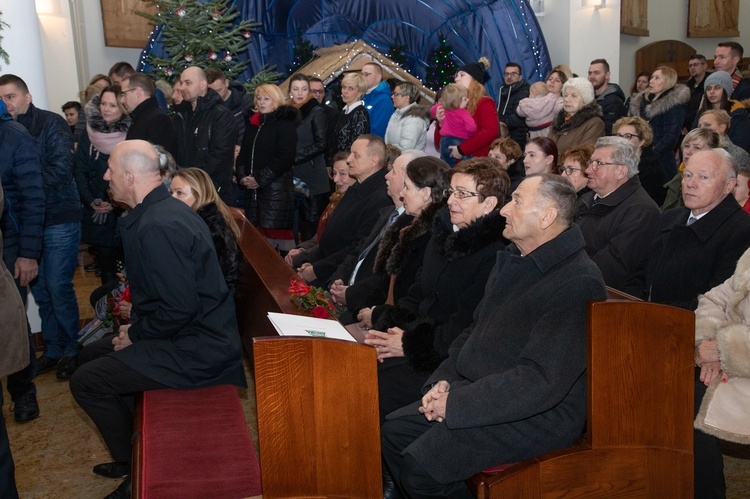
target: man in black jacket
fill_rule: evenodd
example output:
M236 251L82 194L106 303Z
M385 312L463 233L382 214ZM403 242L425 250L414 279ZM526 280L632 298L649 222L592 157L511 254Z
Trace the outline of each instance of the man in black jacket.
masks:
M625 96L620 87L616 84L610 82L610 67L608 63L605 59L594 59L590 64L588 71L588 80L591 82L595 92L597 102L601 106L605 125L605 134L608 136L612 134L612 126L618 119L626 115L626 110L624 106Z
M241 83L237 82L230 82L224 73L218 68L208 68L206 72L208 87L212 89L218 93L222 100L224 105L231 111L237 124L238 136L236 144L240 145L244 136L245 124L245 120L248 116L253 106L253 101L252 97Z
M242 349L236 321L233 298L227 287L208 227L200 217L184 203L170 196L160 177L158 156L152 145L144 141L134 140L121 142L112 151L104 178L109 181L113 199L130 207L130 212L120 222L126 266L131 290L133 312L131 324L120 326L117 336L89 344L81 354L82 363L71 379L70 389L75 399L97 426L115 462L95 466L94 473L111 477L129 475L132 449L131 439L133 426L132 393L169 387L181 389L226 384L246 386L242 362ZM130 484L127 478L111 497L130 497Z
M143 73L134 73L122 79L121 88L121 99L123 106L128 112L132 122L126 136L126 140L145 140L153 144L163 146L173 157L177 157L177 137L171 120L160 108L154 95L155 87L150 77Z
M504 75L504 84L501 86L497 109L499 121L507 126L511 138L518 143L522 150L524 149L527 139L528 128L524 119L517 114L517 108L520 101L525 98L529 97L529 84L524 80L521 65L512 61L506 64Z
M688 66L688 70L691 77L685 84L691 92L690 100L686 105L686 111L685 120L683 126L683 134L687 134L687 132L693 129L693 124L695 121L697 112L701 104L704 93L705 80L708 75L706 57L700 54L695 54L689 57Z
M224 106L221 97L213 90L208 87L207 79L204 71L198 67L192 66L183 71L180 78L180 90L184 98L183 102L175 107L176 113L173 119L178 140L178 151L177 164L182 167L197 167L206 171L213 181L221 198L228 204L232 205L232 179L237 135L237 126L231 111Z
M73 175L74 159L73 137L67 123L60 115L34 107L27 84L20 77L8 73L0 78L0 92L12 116L29 131L34 138L42 162L45 197L45 220L43 236L43 248L38 267L38 277L31 285L31 291L39 306L42 323L42 337L46 350L38 360L39 374L57 367L58 379L69 379L72 369L69 363L58 365L59 359L76 356L75 345L79 328L78 305L72 281L78 262L78 250L81 234L81 212L79 195Z

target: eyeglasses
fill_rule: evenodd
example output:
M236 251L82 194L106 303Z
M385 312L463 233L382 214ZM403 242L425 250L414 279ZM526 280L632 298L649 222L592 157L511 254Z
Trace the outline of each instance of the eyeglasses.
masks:
M135 90L139 87L135 87L127 90L121 90L121 95L127 94L127 93Z
M521 74L518 72L503 72L504 76L517 76Z
M560 166L558 170L560 174L565 174L569 176L573 174L573 172L577 171L579 172L583 172L583 169L579 168L570 167Z
M314 90L310 90L310 92L317 95L318 94L324 94L325 92L325 90L323 89L312 89Z
M640 138L640 136L635 134L627 133L623 134L615 133L615 136L626 139L626 140L630 140L634 137L636 138Z
M472 192L462 189L445 188L443 192L443 196L447 199L452 195L458 199L465 199L471 197L476 197L480 195L476 192Z
M408 94L404 92L392 92L392 96L407 96Z
M620 163L608 162L606 162L598 160L593 160L593 159L586 162L587 166L592 168L592 170L596 172L597 171L602 167L600 166L611 165L620 165Z

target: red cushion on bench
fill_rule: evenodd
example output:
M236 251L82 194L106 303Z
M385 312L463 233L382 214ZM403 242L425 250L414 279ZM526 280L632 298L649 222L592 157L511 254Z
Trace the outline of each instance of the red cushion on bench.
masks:
M494 466L486 469L482 471L482 473L489 474L495 474L504 471L518 463L512 463L508 464L503 464Z
M188 390L165 389L144 392L142 404L142 474L141 495L142 499L195 498L242 498L261 494L259 466L236 387L225 385L213 387Z

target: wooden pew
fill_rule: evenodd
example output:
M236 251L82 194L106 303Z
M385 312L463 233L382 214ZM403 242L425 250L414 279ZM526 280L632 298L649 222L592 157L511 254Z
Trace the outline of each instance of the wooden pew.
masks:
M589 303L587 366L588 372L587 430L583 438L573 447L549 453L511 466L497 474L479 473L466 483L478 498L508 498L577 497L598 498L621 497L693 497L693 374L694 314L689 311L656 304L618 300Z

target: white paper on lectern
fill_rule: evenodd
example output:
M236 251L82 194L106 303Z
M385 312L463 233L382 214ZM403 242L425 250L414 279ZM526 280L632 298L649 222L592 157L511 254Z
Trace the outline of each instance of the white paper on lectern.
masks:
M354 338L338 321L290 314L284 314L268 312L268 317L272 324L280 335L287 336L320 337L357 342Z

